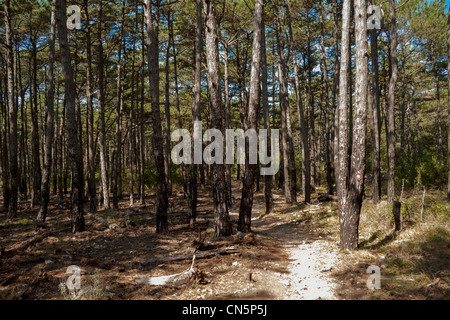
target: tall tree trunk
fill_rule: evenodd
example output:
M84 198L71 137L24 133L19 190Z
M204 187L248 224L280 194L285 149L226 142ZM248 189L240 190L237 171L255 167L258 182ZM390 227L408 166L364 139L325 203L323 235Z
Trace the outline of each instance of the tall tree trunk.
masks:
M169 75L170 71L170 60L171 44L170 39L166 48L165 61L165 94L164 105L165 133L164 156L165 161L164 165L165 171L166 181L169 195L172 194L171 163L170 154L170 99L170 79ZM167 18L168 20L168 24L170 24L170 7Z
M17 139L17 110L14 101L14 93L13 54L11 22L10 0L6 0L4 3L5 25L6 51L7 86L9 125L9 162L10 184L10 191L9 206L7 216L8 219L15 218L17 214L18 196L19 175L13 173L16 173L18 169L18 154Z
M345 233L347 216L347 212L345 211L347 204L347 191L348 169L348 114L347 110L348 96L348 71L350 56L349 46L350 12L350 0L344 0L343 4L342 15L341 55L339 89L339 99L338 112L339 116L338 137L339 143L338 164L339 162L338 171L337 189L338 203L338 209L340 224L340 239L341 247L344 247L345 239Z
M390 202L394 201L395 193L395 149L396 145L395 122L395 88L398 77L397 45L397 36L396 15L395 0L389 0L390 14L390 34L391 38L390 47L390 55L391 75L389 85L388 105L387 116L387 124L388 130L387 134L388 144L388 182L387 201Z
M38 97L37 74L37 40L33 35L31 39L32 47L32 52L31 56L32 62L32 94L33 94L31 107L32 131L31 135L32 143L32 178L33 184L31 202L31 207L38 205L40 200L41 180L40 152L39 138L38 115ZM30 30L31 34L33 32Z
M298 67L299 64L296 52L294 50L293 55L294 76L295 84L296 100L297 112L302 140L302 165L303 187L303 195L307 204L311 201L311 187L310 154L309 147L307 130L307 126L305 116L301 95L300 83ZM291 20L289 11L287 11L287 19L289 34L289 44L291 51L294 45L293 40L293 34ZM289 10L288 4L286 4L286 9Z
M448 144L448 183L447 198L447 202L450 202L450 76L448 76L448 117L447 122ZM450 7L449 10L448 14L447 33L447 56L448 62L447 67L448 75L450 75Z
M372 199L374 203L378 203L381 197L381 185L380 162L380 138L381 126L380 103L380 98L378 60L378 32L375 28L370 31L371 47L372 82L372 94L373 98L372 103L369 107L370 113L371 136L372 142Z
M257 131L260 97L260 81L262 40L263 24L263 17L264 5L263 0L256 0L253 27L254 25L253 34L252 59L250 80L249 103L247 120L248 118L248 129L251 130ZM246 166L243 182L239 216L238 229L243 232L251 231L251 216L253 203L254 183L257 166L258 165L249 163L250 155L246 158L245 166ZM246 143L248 146L248 150L250 150L250 146Z
M267 59L266 48L265 25L265 19L264 16L262 20L261 61L261 83L262 105L264 116L264 129L267 130L267 141L271 141L270 121L269 106L268 80ZM272 186L272 181L273 177L269 175L264 175L264 190L265 210L266 214L271 213L273 205ZM271 147L271 143L267 143L267 154L272 153Z
M8 157L8 120L7 116L8 114L7 107L5 104L5 97L4 92L2 89L2 83L3 77L0 77L0 92L3 94L0 94L0 99L1 115L2 119L1 126L0 142L1 150L0 149L1 155L2 186L3 202L3 207L8 210L10 197L9 175L9 171L8 164L9 166Z
M228 47L228 43L224 43L224 48L225 52L224 57L224 87L225 95L224 93L225 98L224 119L224 124L226 129L231 129L231 106L229 94L229 78ZM232 191L231 174L231 170L232 164L225 164L225 178L226 184L227 202L229 207L233 206L232 205ZM232 143L234 144L234 140Z
M47 214L50 192L50 176L52 164L52 150L54 134L54 70L55 48L56 9L56 0L53 0L52 5L51 22L51 26L49 42L49 54L48 77L48 83L46 105L46 128L45 137L44 160L42 180L41 199L41 206L37 216L36 223L37 226L42 225L45 221Z
M334 183L333 179L334 175L333 176L332 153L332 127L330 124L329 89L328 80L328 75L326 53L325 41L324 20L326 13L323 4L321 6L320 20L321 28L320 40L321 38L321 81L324 85L323 84L324 93L322 96L325 100L322 106L324 108L325 136L324 135L325 143L325 163L326 169L327 191L328 195L333 193L333 187Z
M71 207L71 228L73 233L84 231L85 226L83 212L83 166L81 152L81 148L78 139L78 130L76 121L75 100L75 85L71 63L71 57L67 34L66 0L61 0L56 2L57 8L57 20L60 49L60 54L65 86L66 113L65 114L67 130L67 145L69 159L71 164L72 178Z
M358 245L358 235L359 219L362 203L364 188L365 162L366 117L367 109L368 68L367 49L367 33L366 29L367 17L366 8L364 0L354 0L355 26L356 60L355 103L355 107L353 133L353 144L351 158L351 170L350 174L347 201L344 207L344 214L342 218L341 239L341 248L350 250L357 249Z
M141 74L141 92L140 90L141 101L139 113L140 117L139 134L140 139L139 150L140 165L139 167L140 173L139 171L140 184L139 182L140 188L140 202L143 206L145 203L145 164L146 160L145 153L145 144L144 121L144 115L145 115L144 111L145 97L144 93L145 89L145 53L142 49ZM145 43L144 33L142 33L142 43ZM144 29L142 26L142 30ZM144 26L144 20L143 23Z
M333 97L333 106L334 110L333 117L333 158L335 179L336 189L337 193L337 185L339 170L338 171L339 165L339 109L338 98L339 86L340 70L339 57L338 50L339 52L338 19L338 13L340 8L339 1L335 0L333 3L333 12L334 30L333 34L334 38L334 49L335 53L334 60L334 74Z
M194 58L194 71L193 90L192 113L192 119L193 123L201 120L201 115L200 110L201 104L201 60L203 44L202 43L202 0L196 0L196 18ZM191 224L196 220L197 206L197 197L198 165L193 162L190 166L189 191L188 195L189 197L188 215L189 223ZM202 141L202 137L198 137L198 133L194 129L193 136L193 141ZM194 158L194 154L192 151L192 159Z
M103 198L103 205L106 210L110 207L109 193L107 168L106 139L105 109L104 79L104 62L102 38L103 8L103 0L100 0L99 4L98 33L97 55L98 77L98 132L99 136L98 141L100 157L100 178L102 184Z
M220 83L220 70L218 44L218 38L215 5L215 0L203 0L203 8L205 13L206 25L205 32L206 54L206 58L208 74L208 81L211 127L222 132L223 126L223 116L222 101ZM224 164L213 163L211 166L211 171L214 207L215 237L231 235L232 227L228 211L225 183Z
M92 99L92 62L91 45L90 28L86 28L86 54L87 58L86 77L86 88L87 110L87 125L86 132L87 130L88 154L88 170L89 172L88 185L90 204L90 211L94 213L97 209L95 170L95 158L94 135L94 113ZM89 7L88 0L84 0L86 20L89 21Z
M438 156L440 165L443 169L444 165L444 151L442 135L441 114L440 93L439 74L436 65L436 89L437 111L437 115L436 119L437 123L438 133L437 140L438 138Z
M157 187L156 230L156 232L168 232L167 214L168 204L168 191L166 183L166 179L164 169L164 143L162 133L161 118L159 102L159 68L158 59L159 55L158 32L158 21L153 21L152 8L152 0L145 0L146 18L146 32L147 54L149 72L152 120L153 131L152 140L154 156L156 165ZM155 18L159 20L158 11ZM157 11L160 9L156 7Z
M293 152L292 148L292 136L290 130L289 103L287 81L287 67L284 55L282 51L283 46L282 42L280 17L276 13L276 35L278 59L278 73L280 101L281 119L282 141L282 148L283 168L284 190L286 202L292 204L296 205L296 191L295 162L292 161Z

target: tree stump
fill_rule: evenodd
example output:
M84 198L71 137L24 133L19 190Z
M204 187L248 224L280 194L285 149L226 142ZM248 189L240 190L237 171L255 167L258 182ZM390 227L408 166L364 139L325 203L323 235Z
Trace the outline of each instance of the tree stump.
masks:
M395 226L395 231L401 231L402 229L402 223L401 206L401 202L395 201L393 203L393 211Z

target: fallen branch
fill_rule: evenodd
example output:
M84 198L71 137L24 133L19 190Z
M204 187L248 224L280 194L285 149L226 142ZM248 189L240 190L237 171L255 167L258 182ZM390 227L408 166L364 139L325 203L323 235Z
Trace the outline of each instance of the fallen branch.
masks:
M114 223L110 223L104 219L92 213L83 210L84 215L88 216L92 218L96 221L100 223L106 227L106 228L121 232L122 232L122 228L120 228L120 226ZM59 207L64 210L68 210L69 209L65 207L58 204L55 204Z
M195 254L196 259L204 259L213 257L217 255L226 255L239 253L240 252L234 248L236 247L228 247L224 248L220 248L212 250L205 251L201 251L196 253ZM159 258L154 258L145 260L140 262L141 265L146 265L156 263L162 263L176 261L189 260L193 258L193 254L179 254L181 255L176 255Z
M5 254L9 254L15 251L25 250L29 247L44 240L45 239L50 236L56 235L58 233L62 231L60 230L56 231L50 232L49 231L37 234L26 240L14 245L11 247L5 250L4 251Z
M104 219L94 214L84 211L85 215L86 215L93 218L96 221L104 225L106 228L114 230L121 232L122 231L122 227L121 229L120 226L114 223L110 223Z
M166 276L153 277L143 276L135 280L135 283L140 283L154 285L156 286L161 285L173 285L177 286L189 283L195 279L197 271L194 266L195 264L196 255L194 254L192 258L192 263L190 268L180 273L175 274Z
M436 285L440 282L440 278L437 278L436 280L431 283L427 285L426 284L425 291L427 293L428 293L430 288L434 287Z

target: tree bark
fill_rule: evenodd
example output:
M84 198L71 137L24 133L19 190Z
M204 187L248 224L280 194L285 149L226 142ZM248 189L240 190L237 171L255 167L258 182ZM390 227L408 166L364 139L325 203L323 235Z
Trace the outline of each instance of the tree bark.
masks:
M104 61L102 37L103 9L103 0L100 0L98 11L99 9L98 34L97 60L98 72L98 132L99 136L98 141L100 157L100 178L102 184L103 198L103 205L106 210L110 207L107 166L106 162L108 158L106 152L106 135L105 112L105 104L104 81Z
M348 71L350 55L349 46L350 10L350 0L344 0L342 12L342 24L341 47L341 58L339 78L339 98L338 113L339 117L338 136L338 174L337 185L338 207L340 226L340 236L341 248L344 248L345 238L346 221L347 191L348 169L348 123L347 119L348 115L347 109L348 95Z
M170 59L171 43L169 40L166 48L165 59L165 96L164 103L165 135L164 154L165 164L164 162L166 181L169 195L172 194L171 164L170 153L170 117L171 119L170 110L170 79L169 75L170 69ZM167 16L168 24L170 24L170 8Z
M87 130L88 153L88 170L89 172L88 185L90 204L90 211L94 213L97 209L95 171L95 158L94 135L94 114L92 100L92 64L91 43L90 30L89 26L86 30L86 54L87 58L86 77L86 88L87 110L87 125L86 132ZM89 21L89 15L88 0L84 0L86 20Z
M250 81L248 114L247 118L248 122L248 130L257 130L260 99L260 82L261 60L262 41L263 23L263 17L264 5L263 0L255 0L255 9L253 25L253 34L252 59ZM249 157L246 157L245 167L246 166L243 182L242 193L239 214L238 231L247 232L251 230L251 217L253 202L254 184L257 165L249 163Z
M158 32L158 23L154 21L152 13L152 0L145 0L145 10L147 55L150 86L152 125L153 129L152 141L154 157L156 165L157 187L156 232L159 233L168 231L167 211L168 207L168 193L164 168L164 143L162 133L161 118L159 100L159 86L160 80L158 59L159 55ZM157 19L159 19L158 11L157 13ZM160 9L156 7L157 11Z
M395 196L395 149L396 145L395 122L395 88L398 77L397 45L397 38L396 15L395 0L389 0L391 25L390 30L391 39L390 46L390 53L391 75L389 85L387 119L387 124L388 130L387 134L388 144L388 183L387 200L389 203L393 201Z
M355 26L356 60L355 99L353 134L353 142L351 158L351 169L350 173L347 200L344 210L344 214L342 218L341 239L341 248L350 250L357 249L358 245L358 238L359 218L361 210L364 188L365 162L366 119L367 107L368 69L367 46L366 11L365 0L354 0Z
M447 198L447 202L450 202L450 76L448 78L448 116L447 121L448 143L448 183ZM448 62L447 67L448 75L450 75L450 8L449 9L448 16L448 20L447 27L448 25L447 34L447 60L448 58L447 64Z
M338 55L339 48L338 25L338 13L340 8L339 1L333 1L333 12L334 30L333 34L334 38L334 49L335 53L334 60L334 74L333 97L333 106L334 110L333 117L333 159L336 190L337 195L337 186L338 182L339 166L339 106L338 102L339 82L340 75L339 54Z
M193 123L201 120L200 106L201 100L201 61L203 44L202 43L202 0L196 0L196 20L195 37L194 60L194 70L193 91L192 114L192 119ZM197 212L197 182L198 178L197 174L198 170L198 165L194 163L190 164L189 196L188 221L191 225L195 221ZM193 136L193 141L203 138L197 136L197 133L194 129ZM192 160L194 155L192 152Z
M223 126L222 120L223 115L221 91L220 86L220 71L217 27L215 7L215 0L203 0L203 8L205 13L206 25L205 32L206 54L206 58L208 74L208 83L210 110L211 127L222 132ZM213 190L214 208L215 237L231 235L232 227L228 213L224 169L224 164L213 163L211 166L212 188Z
M36 223L37 226L42 225L45 221L47 214L50 192L50 176L52 165L52 150L54 134L54 70L55 48L56 9L56 0L53 0L52 5L51 22L51 26L49 42L49 53L48 76L48 82L46 106L46 128L45 137L44 160L41 190L41 206L37 216Z
M13 173L16 173L18 169L18 164L17 132L17 110L14 101L14 94L13 53L12 38L11 21L10 0L6 0L4 3L5 25L6 51L7 86L9 125L9 162L10 184L10 189L9 206L7 216L8 219L12 219L16 217L17 213L18 193L19 175Z
M275 19L276 27L276 36L278 59L278 72L279 88L280 102L281 118L282 144L283 174L285 198L287 203L295 205L296 203L296 186L295 163L292 159L293 154L292 143L292 134L290 126L290 120L288 108L289 108L289 102L287 80L287 67L284 55L282 51L283 46L281 36L281 24L279 15L277 13Z
M32 65L32 72L30 75L32 78L32 101L30 110L31 112L31 116L32 130L31 134L32 154L32 186L31 207L38 205L40 200L41 182L40 148L39 139L38 112L38 102L37 69L37 39L33 35L31 39L32 47L31 57ZM31 35L32 33L31 29L30 31Z
M370 31L371 47L372 79L372 89L373 103L369 106L370 112L371 135L372 143L372 199L374 203L378 203L381 197L381 186L380 163L380 137L381 127L380 104L380 95L378 69L378 32L375 28Z
M67 142L68 156L71 164L72 178L71 207L71 229L73 233L84 231L85 226L83 212L83 165L82 161L81 150L78 139L78 130L76 121L75 100L75 85L71 63L71 57L67 34L66 0L61 0L56 2L57 8L57 20L60 49L60 54L65 86L65 94L66 108L65 112L67 135Z
M261 84L262 102L262 106L264 114L264 127L267 131L267 141L271 141L270 120L269 108L268 77L266 48L265 25L265 18L264 15L262 20L261 61ZM273 205L272 186L272 181L273 177L269 175L264 175L264 191L265 211L268 215L272 210ZM271 147L271 143L267 143L267 154L272 153Z

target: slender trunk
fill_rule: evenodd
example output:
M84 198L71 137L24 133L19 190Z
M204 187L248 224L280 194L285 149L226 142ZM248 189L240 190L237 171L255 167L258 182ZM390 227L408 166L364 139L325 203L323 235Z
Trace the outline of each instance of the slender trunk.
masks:
M339 165L339 109L338 98L339 86L340 70L339 57L338 50L339 52L338 19L338 14L340 7L339 3L337 0L333 2L333 10L334 32L333 31L334 39L334 49L335 53L334 60L334 74L333 97L333 106L334 110L333 119L333 158L335 179L336 189L337 194L337 188L339 169L338 171Z
M4 92L2 89L2 84L3 76L0 79L0 92L2 93L0 96L1 116L2 118L1 127L0 141L1 151L0 149L1 155L2 186L3 202L3 207L7 210L9 206L10 194L9 180L8 155L8 120L7 116L8 116L7 106L5 105Z
M388 148L388 182L387 201L390 202L394 201L395 193L395 149L396 145L395 122L395 88L398 77L397 45L397 38L396 15L395 0L389 0L391 25L390 30L391 39L390 48L390 53L391 75L389 85L387 120L388 132L387 130Z
M164 164L166 180L169 195L172 194L171 164L170 153L170 117L171 119L170 110L170 79L169 75L170 71L170 67L169 60L170 62L171 43L172 42L168 41L165 57L165 96L164 105L165 133L164 156L165 161ZM167 17L169 25L170 23L170 17L171 19L170 8Z
M448 183L447 198L447 202L450 202L450 76L448 78L448 117L447 122L448 144ZM447 28L448 26L447 33L447 56L448 62L447 67L448 75L450 75L450 9L449 8Z
M88 170L89 172L88 185L90 204L90 212L96 212L97 208L95 173L95 158L94 135L94 115L92 99L92 64L91 45L90 28L86 28L86 53L87 57L86 80L86 88L87 110L87 125L86 132L87 130L88 154ZM89 21L89 15L88 0L84 0L86 20Z
M438 136L437 135L438 143L438 148L439 162L441 167L443 168L444 166L444 152L442 135L441 114L440 93L439 74L437 70L436 71L436 90L437 110L437 117L436 122L437 120Z
M259 106L260 98L260 82L261 60L261 47L263 27L262 28L263 13L264 7L263 0L256 0L255 5L253 37L252 56L252 60L250 80L249 105L248 108L248 129L256 132L258 123ZM254 183L257 166L256 164L250 164L249 161L250 156L247 156L245 164L246 168L243 183L241 201L239 215L238 229L243 232L251 231L251 216L253 203Z
M33 72L32 73L32 89L33 95L31 107L32 133L31 132L32 146L32 154L33 158L32 165L32 179L33 183L31 202L31 207L38 205L40 200L41 180L40 152L39 139L38 114L38 102L37 69L37 40L33 36L31 40L32 46L32 56L31 54Z
M6 0L4 3L5 25L6 51L7 87L8 104L9 126L9 162L10 184L10 189L9 206L7 216L8 219L12 219L16 217L17 213L19 175L15 174L18 170L18 166L17 162L18 158L17 137L17 110L14 104L14 93L13 54L11 21L10 0Z
M358 245L358 236L359 218L361 209L364 190L365 160L366 119L367 108L368 68L367 49L366 8L364 0L354 0L355 26L356 60L355 103L355 108L353 132L353 144L351 158L351 170L349 180L349 184L347 201L344 207L344 214L342 218L341 241L341 249L357 249Z
M282 53L283 46L281 36L281 27L280 18L277 13L276 18L276 36L278 59L278 77L280 87L279 89L280 99L281 119L282 141L283 174L284 184L284 190L286 202L292 204L296 204L296 193L295 176L295 170L292 170L294 164L290 158L290 157L293 152L291 149L292 135L289 134L290 124L288 126L288 112L289 104L287 82L287 67L283 51Z
M58 32L59 38L61 63L63 71L65 87L66 113L65 112L67 134L68 154L71 165L72 175L71 213L72 233L83 231L85 227L84 223L83 208L83 166L81 154L81 150L78 139L78 130L76 121L75 100L75 85L71 63L71 56L68 42L66 22L67 21L66 12L66 0L56 1L57 9Z
M333 177L332 154L332 146L331 142L332 132L332 127L329 123L330 114L329 99L329 93L328 76L326 54L325 40L324 21L324 17L326 14L324 11L324 7L325 6L321 5L321 12L320 16L321 32L320 36L321 42L321 79L323 84L324 93L322 97L324 96L325 100L323 104L324 108L325 136L324 135L325 143L325 160L326 170L327 190L328 194L333 194L333 183L334 185Z
M144 122L144 108L145 98L144 94L145 78L145 53L143 49L142 51L141 74L141 92L140 90L141 101L139 115L140 113L140 124L139 128L140 130L139 134L140 140L139 149L140 167L139 165L140 173L139 175L140 179L140 202L143 206L145 203L145 160L146 162L145 155L145 145ZM144 34L142 34L142 43L144 43Z
M380 104L380 98L378 60L378 32L375 28L370 31L371 47L372 80L372 92L371 94L373 98L372 103L369 107L370 113L371 136L372 142L372 199L374 203L378 203L381 197L381 185L380 162L380 137L381 127Z
M52 4L51 23L51 28L49 42L49 55L48 78L48 82L46 106L46 128L45 137L44 160L42 180L41 199L41 206L37 216L36 225L40 225L44 223L46 218L49 200L50 190L50 176L52 164L52 149L54 134L54 70L55 48L55 38L56 16L56 0L53 0Z
M224 83L225 99L224 120L224 124L226 129L231 129L231 107L229 93L229 74L228 51L228 43L224 44L225 49L224 66ZM225 178L226 182L227 202L229 207L233 206L232 205L232 195L231 174L231 170L232 164L225 164ZM234 145L234 140L233 143Z
M201 100L201 60L203 44L202 43L202 0L196 0L196 20L195 37L194 60L194 69L192 113L192 119L193 123L201 120L200 106ZM191 224L195 221L197 210L197 179L198 181L197 172L199 166L194 163L190 165L189 194L188 222ZM194 129L193 136L193 140L196 141L203 138L198 136L198 134ZM192 153L192 159L194 154Z
M103 205L106 210L110 207L109 195L108 178L107 168L106 139L105 109L104 79L104 64L102 31L103 9L103 0L100 0L99 4L98 39L97 55L98 77L98 126L99 136L98 141L100 157L100 178L102 184L103 198Z
M267 141L271 141L270 120L269 107L268 78L266 46L265 27L265 19L264 16L262 20L261 61L261 85L262 101L262 105L264 116L264 127L267 131ZM268 215L272 210L273 205L272 186L272 181L273 177L269 175L264 175L264 189L265 211ZM271 154L271 143L267 143L267 154Z
M211 128L215 129L222 132L223 126L223 116L222 101L220 83L220 71L217 27L215 7L215 0L203 0L206 23L205 33L206 53L206 58L208 74L208 85L211 121ZM226 196L224 168L223 164L213 163L211 166L211 173L214 204L214 211L215 233L215 237L231 235L232 227L229 216Z
M338 108L339 118L338 135L339 139L338 170L337 191L338 201L338 208L340 224L340 236L341 248L345 242L344 231L346 227L345 223L347 214L345 210L347 203L347 191L348 169L348 123L347 119L348 115L347 109L348 97L348 70L350 57L349 44L350 12L350 0L344 0L342 12L342 24L341 47L341 56L339 88L339 104Z
M152 13L152 1L145 0L146 16L146 33L147 53L150 88L152 121L153 131L152 140L154 156L156 167L157 185L156 232L168 232L167 212L168 206L168 193L164 168L164 142L162 132L160 109L159 102L159 68L158 59L159 55L158 32L159 12L158 3L156 7L156 22L154 21Z

